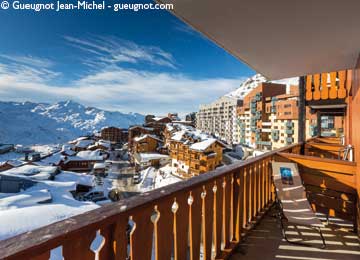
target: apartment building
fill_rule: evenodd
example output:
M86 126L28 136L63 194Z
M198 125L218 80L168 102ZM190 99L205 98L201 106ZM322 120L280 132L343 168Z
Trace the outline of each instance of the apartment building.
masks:
M238 106L242 104L242 100L232 97L224 96L210 104L201 105L199 111L196 116L196 127L201 130L207 133L215 136L226 143L231 144L238 143L238 138L236 129L237 125L237 118L236 111Z
M236 131L239 139L239 143L247 145L254 148L267 149L271 150L271 123L269 119L269 115L266 111L266 102L273 97L284 94L286 94L286 85L271 83L260 83L259 85L247 94L244 98L242 106L237 108L237 124Z
M262 83L244 98L244 106L237 108L238 120L238 126L240 139L240 143L245 144L257 149L266 150L278 149L287 145L298 142L298 86L290 86L287 91L285 85L269 83ZM309 109L307 109L306 116L306 129L310 129L306 133L306 139L314 135L314 127L316 124L316 115L311 115Z

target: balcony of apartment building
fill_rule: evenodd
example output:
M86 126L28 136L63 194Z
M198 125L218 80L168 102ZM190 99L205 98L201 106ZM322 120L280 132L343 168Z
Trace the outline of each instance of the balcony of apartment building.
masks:
M226 5L219 5L219 1L201 0L197 1L177 1L172 12L237 57L244 60L269 77L275 79L300 75L299 124L299 142L245 161L220 168L185 181L139 195L14 237L0 242L1 259L49 259L53 249L60 251L64 259L129 259L133 260L152 259L285 259L312 260L359 259L360 254L359 239L359 206L360 180L358 160L360 156L360 134L357 128L360 121L360 68L358 60L360 36L357 32L360 21L360 2L352 1L341 5L305 0L296 4L292 1L241 1L229 0ZM320 248L321 240L317 233L303 225L289 225L285 233L294 242L302 242L306 244L289 243L283 238L279 223L273 216L276 212L275 201L276 196L272 179L272 162L291 162L296 163L311 206L325 226L322 231L326 241L326 248ZM316 137L305 142L305 105L318 115L342 112L345 117L344 126L344 137ZM337 77L330 73L330 86L323 74L313 74L337 70ZM97 236L101 242L97 247L92 243ZM349 154L349 144L352 148L353 158ZM313 98L317 102L320 93L321 102L312 103ZM344 73L346 86L341 85ZM163 1L171 4L176 0ZM352 71L340 72L353 67ZM245 42L243 35L248 35Z
M357 210L356 206L357 196L355 182L356 164L347 160L333 159L334 143L326 144L327 138L314 138L305 143L295 144L234 165L223 167L194 178L103 207L99 209L0 242L0 250L4 259L49 259L52 249L60 247L65 260L70 259L133 259L178 259L224 259L228 258L235 259L333 259L358 259L360 252L359 244L355 231ZM290 244L282 238L279 224L272 215L276 213L274 188L272 182L272 172L271 165L272 161L285 162L294 162L298 165L310 203L324 223L329 222L323 230L327 246L324 250L318 247L321 242L316 233L304 226L290 225L286 231L291 239L304 240L305 245ZM103 241L98 249L91 245L97 236Z

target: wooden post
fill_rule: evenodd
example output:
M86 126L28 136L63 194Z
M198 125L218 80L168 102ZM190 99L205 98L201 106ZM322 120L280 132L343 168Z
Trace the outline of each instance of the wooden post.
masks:
M317 118L317 122L316 120L317 128L317 136L320 137L321 135L321 115L320 111L318 111L316 112Z
M299 112L298 119L298 141L299 143L303 143L305 142L306 134L305 130L306 126L306 116L305 97L305 76L301 76L300 78L299 76L299 105L298 114ZM303 154L303 145L302 148L301 154Z

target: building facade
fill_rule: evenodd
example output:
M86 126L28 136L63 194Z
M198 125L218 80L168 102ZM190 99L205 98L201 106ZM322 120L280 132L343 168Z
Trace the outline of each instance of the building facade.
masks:
M233 131L236 129L237 119L236 111L238 106L241 105L242 101L238 99L233 97L223 96L211 104L201 105L199 111L196 116L196 127L201 130L209 134L213 135L226 143L231 144L238 143L237 131Z
M109 141L114 143L127 142L128 136L128 130L115 127L104 127L106 128L102 128L100 133L101 137L101 139Z
M238 129L239 143L261 150L271 150L280 148L290 144L298 142L298 107L299 97L298 86L290 86L287 90L285 85L270 83L262 83L245 97L243 106L237 108L238 122ZM306 132L306 139L315 135L314 126L316 126L316 115L311 115L308 108L306 115L306 127L309 131Z

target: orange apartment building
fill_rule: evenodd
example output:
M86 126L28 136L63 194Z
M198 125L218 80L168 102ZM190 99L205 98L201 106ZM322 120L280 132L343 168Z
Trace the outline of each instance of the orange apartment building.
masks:
M238 115L240 143L246 144L252 147L260 149L271 150L280 148L298 141L298 117L299 95L298 86L289 86L289 92L287 95L285 86L274 88L273 82L266 85L262 84L247 95L244 99L244 105L237 110ZM308 138L314 135L314 128L317 124L317 116L309 113L310 109L307 109L306 118L306 137Z
M282 94L286 94L286 85L281 84L269 83L262 83L250 92L244 98L243 105L237 108L238 122L238 134L241 144L246 144L252 147L256 148L260 147L271 150L271 141L269 137L269 132L271 135L271 130L266 129L271 127L271 123L269 123L269 114L266 113L266 99L274 97ZM264 127L265 131L261 131L263 125Z

